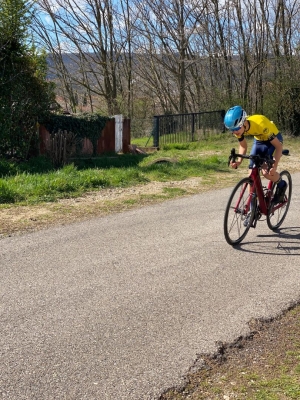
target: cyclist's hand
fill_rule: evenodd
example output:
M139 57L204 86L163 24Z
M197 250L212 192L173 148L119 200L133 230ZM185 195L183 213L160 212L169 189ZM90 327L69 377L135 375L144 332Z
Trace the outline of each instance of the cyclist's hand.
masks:
M274 176L276 173L276 168L273 167L269 169L271 170L268 171L268 173L270 176Z
M233 162L230 162L230 165L233 169L237 169L238 167L241 163L241 161L237 161Z

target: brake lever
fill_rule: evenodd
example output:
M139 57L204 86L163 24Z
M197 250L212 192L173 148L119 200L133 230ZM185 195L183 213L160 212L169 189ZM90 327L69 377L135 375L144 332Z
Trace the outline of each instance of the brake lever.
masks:
M266 164L267 168L266 169L268 173L269 173L269 172L273 165L275 161L276 160L270 159L267 160L266 161L265 159L264 164ZM263 168L263 163L262 166Z
M232 148L231 151L228 161L228 166L229 166L231 161L235 162L236 156L235 148Z
M269 172L271 168L272 168L274 163L275 163L275 160L272 159L268 161L267 164L268 166L267 171Z

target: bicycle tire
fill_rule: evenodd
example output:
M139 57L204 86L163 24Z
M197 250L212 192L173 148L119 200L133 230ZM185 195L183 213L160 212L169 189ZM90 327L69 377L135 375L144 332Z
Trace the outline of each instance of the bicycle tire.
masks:
M291 176L289 172L285 170L280 173L280 176L286 181L287 185L284 202L275 205L271 202L267 215L267 223L268 227L272 230L276 230L281 226L285 219L290 205L292 193L292 180ZM273 195L277 184L272 184L272 197Z
M254 206L251 207L248 224L245 227L244 222L247 216L244 211L244 210L249 198L249 194L248 185L253 183L250 178L246 177L239 181L232 191L230 196L225 210L224 219L224 235L227 243L233 246L238 244L244 239L248 232L252 224L255 217L256 205L256 200Z

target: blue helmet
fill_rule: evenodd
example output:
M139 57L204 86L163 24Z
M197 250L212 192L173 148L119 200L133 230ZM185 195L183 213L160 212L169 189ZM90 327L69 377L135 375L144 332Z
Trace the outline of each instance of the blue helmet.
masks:
M245 120L247 115L246 113L241 106L235 106L231 108L227 111L227 112L224 119L224 123L227 129L229 129L232 131L239 130L242 126Z

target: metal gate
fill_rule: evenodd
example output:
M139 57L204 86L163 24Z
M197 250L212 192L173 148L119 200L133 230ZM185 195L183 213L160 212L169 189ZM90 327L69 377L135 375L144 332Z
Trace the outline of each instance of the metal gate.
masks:
M225 131L224 122L225 110L218 110L216 111L170 115L164 115L154 116L153 139L153 145L156 147L171 143L182 143L186 142L197 141L206 136L212 134L220 133Z

